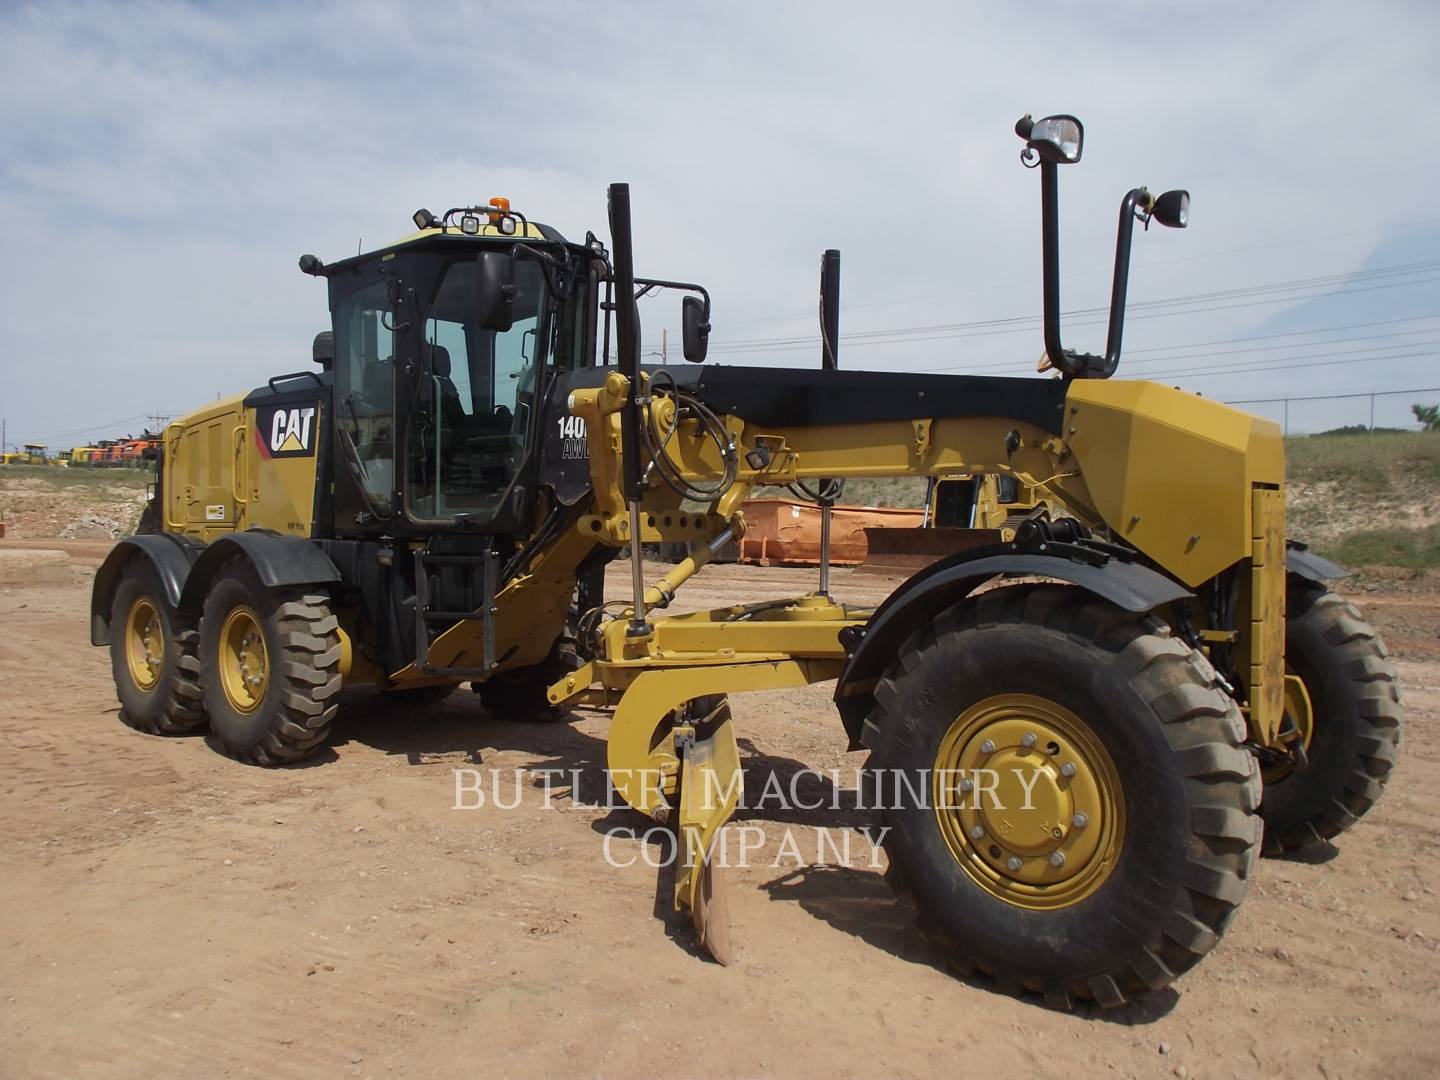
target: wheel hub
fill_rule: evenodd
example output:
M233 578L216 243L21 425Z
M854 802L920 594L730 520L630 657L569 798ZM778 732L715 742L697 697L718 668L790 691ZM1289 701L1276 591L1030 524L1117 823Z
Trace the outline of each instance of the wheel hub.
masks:
M165 648L163 627L154 603L148 596L139 596L132 605L126 623L125 647L127 668L136 686L145 691L152 690L159 681Z
M239 605L228 614L221 630L217 660L221 682L227 701L237 712L246 713L253 711L264 698L268 687L268 654L258 614L248 607Z
M973 879L992 894L1018 906L1042 910L1070 905L1094 893L1113 869L1124 830L1123 793L1111 758L1087 725L1065 707L1035 695L1015 694L990 697L965 710L943 738L936 757L935 804L941 830L954 856Z

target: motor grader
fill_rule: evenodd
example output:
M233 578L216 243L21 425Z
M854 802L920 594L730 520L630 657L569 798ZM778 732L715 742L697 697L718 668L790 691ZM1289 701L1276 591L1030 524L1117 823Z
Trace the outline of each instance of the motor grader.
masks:
M124 722L159 735L202 728L240 761L270 766L303 759L326 740L343 683L369 684L413 704L469 683L502 713L581 705L607 710L610 780L626 803L677 832L676 907L690 910L700 941L722 961L729 953L716 853L744 783L728 695L829 681L850 749L863 752L892 882L918 906L920 928L958 970L1062 1005L1088 999L1110 1007L1175 979L1215 946L1245 896L1264 826L1277 851L1325 842L1353 824L1379 797L1397 753L1402 719L1393 669L1376 634L1323 581L1343 571L1285 539L1283 440L1274 423L1163 385L1116 379L1134 224L1186 225L1188 194L1131 189L1121 203L1107 352L1096 356L1064 347L1060 327L1057 168L1080 160L1084 130L1074 117L1024 118L1016 129L1042 186L1044 378L865 372L838 369L838 254L823 261L820 368L643 367L637 298L660 289L680 289L686 359L704 360L712 313L703 286L635 276L628 186L609 188L610 253L593 234L576 244L500 201L413 216L418 231L387 247L329 264L304 255L301 270L327 281L332 324L313 344L318 366L190 413L165 428L151 531L119 542L94 580L91 641L109 646ZM913 575L872 611L835 598L823 562L818 590L795 598L664 615L681 586L744 527L743 500L765 485L800 485L824 505L846 477L1007 477L1044 505L1008 538L963 550ZM647 587L643 544L686 542L688 556ZM600 571L628 548L630 596L605 601Z

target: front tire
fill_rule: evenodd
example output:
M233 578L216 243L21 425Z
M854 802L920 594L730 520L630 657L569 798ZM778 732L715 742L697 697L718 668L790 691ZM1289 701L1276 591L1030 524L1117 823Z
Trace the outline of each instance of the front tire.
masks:
M299 761L313 754L327 738L341 684L339 627L324 595L265 587L247 560L234 560L223 568L205 601L201 629L202 685L214 735L228 753L248 764L275 766Z
M1240 712L1205 658L1175 638L1159 619L1126 612L1074 587L1039 585L995 589L946 612L913 634L880 684L866 732L886 809L880 812L892 883L918 903L920 929L962 975L981 973L1003 991L1036 993L1066 1008L1079 998L1114 1007L1147 990L1166 986L1214 947L1246 893L1259 842L1257 762L1241 745L1246 730ZM1016 777L996 780L1006 808L962 787L968 773L980 785L984 768Z
M1277 854L1322 847L1358 821L1382 795L1398 755L1404 721L1395 670L1376 631L1363 621L1354 606L1316 583L1292 581L1287 599L1286 666L1301 679L1310 698L1312 721L1305 738L1306 762L1304 769L1285 769L1267 777L1261 811L1266 827L1266 854Z

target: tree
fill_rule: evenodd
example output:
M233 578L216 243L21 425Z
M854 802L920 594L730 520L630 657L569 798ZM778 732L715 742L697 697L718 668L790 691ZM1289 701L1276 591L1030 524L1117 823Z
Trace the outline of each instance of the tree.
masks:
M1440 431L1440 405L1430 405L1412 404L1412 410L1417 420L1423 425L1423 429L1427 431Z

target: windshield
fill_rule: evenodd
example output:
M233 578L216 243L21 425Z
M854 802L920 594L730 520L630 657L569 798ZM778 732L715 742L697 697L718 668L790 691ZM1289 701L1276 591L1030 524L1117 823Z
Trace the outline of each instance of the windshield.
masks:
M413 516L432 519L462 515L490 516L502 502L523 465L549 330L546 278L538 262L520 259L515 266L514 325L504 333L485 330L474 324L476 269L473 260L451 262L444 274L424 321L424 346L429 360L417 392L406 451L408 507Z

